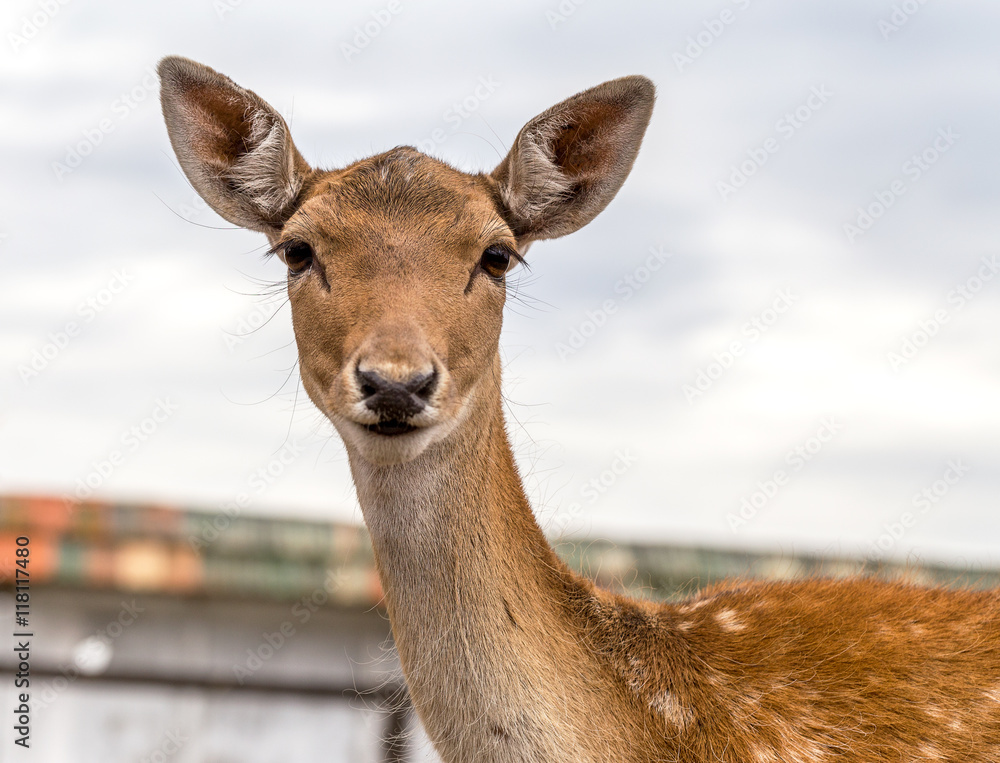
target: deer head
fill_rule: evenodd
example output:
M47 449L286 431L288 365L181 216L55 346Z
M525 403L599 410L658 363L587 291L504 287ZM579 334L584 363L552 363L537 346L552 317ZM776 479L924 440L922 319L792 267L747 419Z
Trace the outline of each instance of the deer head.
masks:
M317 407L331 420L350 449L374 464L409 462L476 413L475 400L499 385L498 347L508 270L521 261L531 241L567 235L589 222L611 201L630 171L651 114L655 92L650 81L637 75L614 80L583 92L536 116L521 130L504 161L490 174L466 174L409 147L399 147L335 170L312 169L296 149L285 120L261 98L208 67L173 56L161 61L162 106L171 142L189 182L216 212L236 225L264 233L288 269L288 289L304 387Z

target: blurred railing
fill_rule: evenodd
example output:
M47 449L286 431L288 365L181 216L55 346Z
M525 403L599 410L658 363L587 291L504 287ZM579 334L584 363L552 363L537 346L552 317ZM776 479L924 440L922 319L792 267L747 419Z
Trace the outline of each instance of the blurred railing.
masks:
M43 685L57 683L71 670L76 687L119 686L124 697L136 686L168 693L183 688L218 700L239 695L316 699L376 713L382 761L413 760L415 723L392 645L371 547L365 529L351 525L243 516L231 507L207 511L26 496L0 496L0 592L13 599L17 538L30 538L30 577L33 623L45 632L44 646L32 653L32 677ZM861 560L818 555L627 544L601 540L560 540L555 547L571 566L608 588L650 598L676 599L723 578L788 578L868 574L920 583L983 587L1000 585L1000 571L877 559ZM138 603L144 614L120 633L109 637L122 599ZM102 664L80 662L94 636L107 642ZM0 682L12 686L14 659L7 649L0 650ZM191 632L199 633L199 649L176 647ZM260 655L259 666L239 672L248 655Z

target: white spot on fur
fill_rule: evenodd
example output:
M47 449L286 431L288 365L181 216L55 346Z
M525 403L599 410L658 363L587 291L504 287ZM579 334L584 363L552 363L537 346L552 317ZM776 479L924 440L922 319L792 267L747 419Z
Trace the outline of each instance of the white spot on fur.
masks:
M778 759L773 750L769 748L757 747L752 748L752 752L754 759L758 763L777 763Z
M735 611L731 609L725 609L715 614L716 621L723 630L729 632L738 632L746 629L746 624L738 619Z
M629 686L634 693L639 694L645 693L644 692L647 681L645 666L639 659L632 655L629 655L628 660L631 669L628 676L628 680Z
M943 760L944 757L939 749L929 744L921 744L918 748L919 760L934 761Z
M694 720L693 712L678 701L673 693L664 690L653 697L649 703L650 708L664 717L666 721L682 731Z
M687 603L678 607L678 613L686 615L692 613L710 603L714 600L714 597L709 597L705 598L699 599Z

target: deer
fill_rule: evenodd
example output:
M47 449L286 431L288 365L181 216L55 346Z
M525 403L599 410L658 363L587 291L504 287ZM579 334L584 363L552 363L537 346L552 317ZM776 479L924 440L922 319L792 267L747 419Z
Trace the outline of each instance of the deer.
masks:
M313 168L297 151L284 118L263 99L207 66L176 56L160 61L161 103L169 139L183 172L199 194L225 221L265 235L272 253L283 262L303 388L341 437L373 550L393 638L411 701L439 757L447 763L760 763L1000 761L1000 593L863 576L773 581L741 578L715 583L686 599L654 601L600 588L561 561L536 520L514 458L503 407L499 345L509 271L523 263L531 243L568 235L588 224L611 202L631 171L653 111L655 87L645 76L624 76L585 90L538 114L520 130L503 160L489 173L470 174L404 145L331 170Z

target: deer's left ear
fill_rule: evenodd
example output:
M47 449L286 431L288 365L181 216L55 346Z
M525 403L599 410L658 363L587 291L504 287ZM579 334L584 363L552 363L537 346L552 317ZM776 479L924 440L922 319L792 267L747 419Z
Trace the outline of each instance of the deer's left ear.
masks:
M160 62L158 69L161 80L161 104L172 146L186 175L201 197L222 217L239 226L271 234L278 232L295 210L300 190L311 170L294 146L287 125L281 116L260 97L206 66L181 57L167 57Z
M593 219L615 196L631 169L650 118L655 98L655 89L651 81L641 76L630 76L610 81L575 95L534 118L520 131L510 152L491 175L496 181L511 224L520 242L559 237L575 231Z

